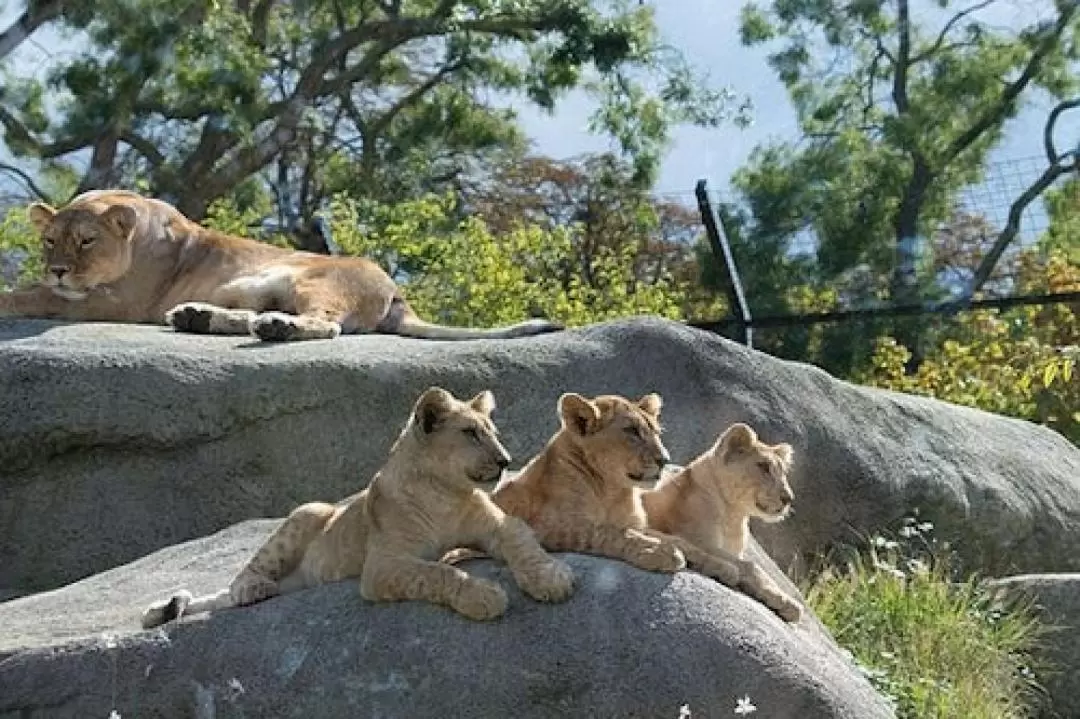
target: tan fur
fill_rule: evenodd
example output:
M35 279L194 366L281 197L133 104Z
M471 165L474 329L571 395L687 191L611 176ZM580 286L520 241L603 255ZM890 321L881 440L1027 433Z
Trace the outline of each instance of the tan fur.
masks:
M94 191L82 194L59 211L39 202L29 206L28 215L42 239L45 275L39 287L0 294L0 316L47 317L74 320L167 324L180 331L208 334L253 334L263 340L290 340L332 338L342 333L375 332L430 339L512 338L557 330L559 325L540 319L494 329L455 328L427 323L416 316L391 278L376 264L364 258L316 255L215 232L192 222L167 203L125 191Z
M569 567L546 554L524 521L506 515L473 483L497 478L510 460L489 417L494 405L492 394L484 391L468 402L459 401L440 388L431 388L417 400L412 414L384 464L367 488L339 505L312 503L296 508L223 591L196 599L185 591L150 606L143 615L142 625L148 628L185 614L250 604L278 594L350 578L359 579L361 596L373 601L422 600L444 605L473 620L487 620L500 616L507 607L507 595L495 582L477 578L437 560L454 547L475 547L506 562L520 588L540 601L562 601L572 593L573 575Z
M606 395L591 400L576 394L564 394L557 403L562 426L543 450L517 476L502 480L491 494L496 504L509 514L526 520L547 550L581 552L620 559L645 570L672 572L689 567L756 598L788 621L797 621L801 615L800 605L782 592L759 566L722 550L708 551L685 539L648 527L641 489L634 483L655 480L669 457L660 437L659 417L662 403L658 394L649 394L634 402L620 396ZM459 553L446 558L451 562L464 555Z
M723 550L739 557L744 556L750 538L749 519L754 516L767 522L780 522L789 515L794 497L787 476L791 466L793 451L789 444L770 445L760 441L752 428L740 422L728 428L709 450L693 460L681 471L665 476L650 490L643 492L642 497L650 528L680 536L708 550Z

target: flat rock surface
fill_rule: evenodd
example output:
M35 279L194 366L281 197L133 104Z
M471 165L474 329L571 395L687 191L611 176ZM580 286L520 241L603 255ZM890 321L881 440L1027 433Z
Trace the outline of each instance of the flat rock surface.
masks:
M510 594L510 607L502 620L474 623L442 608L422 603L373 604L360 599L355 582L343 582L147 631L138 630L138 614L147 603L183 586L200 593L223 587L277 521L248 521L211 536L169 548L66 587L0 604L0 717L107 717L114 709L123 717L545 717L566 715L596 717L678 717L680 706L688 706L694 718L732 716L738 700L746 696L769 719L824 717L867 719L892 716L891 710L814 622L788 626L761 605L693 573L666 575L640 571L617 561L563 554L577 574L578 591L566 604L541 605L518 593L506 568L485 559L462 564L468 572L500 581Z
M252 517L279 517L306 500L337 500L364 487L397 435L417 394L433 383L465 396L490 387L499 405L495 418L518 467L539 450L557 426L555 402L562 392L663 394L665 438L676 462L684 463L707 448L730 422L749 421L768 442L789 441L795 446L795 515L783 524L753 527L765 547L785 570L807 553L881 529L916 508L984 574L1080 570L1080 451L1050 429L945 403L854 386L807 365L779 360L705 332L661 319L637 318L526 339L439 342L370 335L292 344L260 344L246 338L185 336L161 327L0 321L0 591L10 595L50 589Z

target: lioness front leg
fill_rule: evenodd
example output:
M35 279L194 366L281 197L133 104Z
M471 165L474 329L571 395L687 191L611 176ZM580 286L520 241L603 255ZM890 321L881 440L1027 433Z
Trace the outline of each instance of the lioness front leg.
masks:
M511 571L518 586L533 598L544 602L560 602L566 600L573 593L574 575L569 566L548 554L541 545L528 525L516 517L506 516L496 523L491 532L480 543L491 556L504 562Z
M647 571L675 572L685 568L687 560L674 543L657 539L630 528L623 528L610 525L590 525L583 519L553 527L546 527L537 532L544 547L552 551L566 551L592 554L622 560Z
M786 621L795 623L801 619L802 609L800 604L781 590L774 580L757 563L739 558L719 548L707 551L684 539L652 530L646 530L651 537L672 542L682 551L691 569L716 580L731 588L739 590L768 607Z
M371 601L421 600L449 607L467 618L480 621L495 619L506 611L508 599L504 590L495 583L485 579L472 577L461 570L443 563L425 561L408 555L375 554L366 559L360 582L361 597Z
M238 335L249 335L256 315L254 311L246 309L230 309L203 302L187 302L178 305L167 312L165 316L165 323L177 331L199 334Z
M121 321L125 319L126 309L114 298L100 291L93 291L80 299L69 299L56 295L49 287L37 286L31 288L0 292L0 317L21 317L39 319L59 319L89 321Z

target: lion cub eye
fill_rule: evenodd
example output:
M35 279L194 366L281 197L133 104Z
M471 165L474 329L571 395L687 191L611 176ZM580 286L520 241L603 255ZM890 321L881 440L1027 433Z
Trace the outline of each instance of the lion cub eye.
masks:
M479 434L476 429L472 428L466 428L462 430L468 437L474 441L479 442Z
M632 425L624 427L624 432L629 435L636 438L641 438L641 434L637 426Z
M85 249L93 245L97 241L97 237L84 237L80 242L80 246Z
M771 474L772 466L770 462L766 461L759 461L757 464L758 468L762 470L765 474Z

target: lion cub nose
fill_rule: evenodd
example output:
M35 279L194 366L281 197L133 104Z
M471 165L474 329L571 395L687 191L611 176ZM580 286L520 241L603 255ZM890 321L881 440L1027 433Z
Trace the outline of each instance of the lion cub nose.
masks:
M793 494L791 490L787 489L783 489L780 495L780 499L781 503L785 506L790 506L793 502Z
M496 460L496 465L501 469L506 469L510 465L511 461L511 457L505 454L501 454Z
M72 270L70 265L52 265L49 269L51 273L55 275L59 279L63 277L63 275L68 273Z

